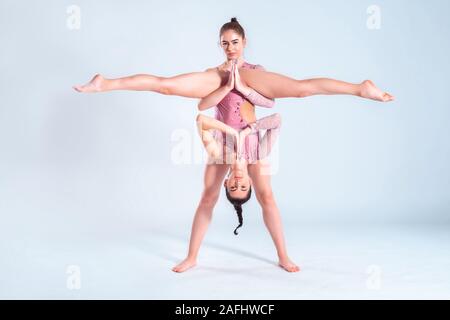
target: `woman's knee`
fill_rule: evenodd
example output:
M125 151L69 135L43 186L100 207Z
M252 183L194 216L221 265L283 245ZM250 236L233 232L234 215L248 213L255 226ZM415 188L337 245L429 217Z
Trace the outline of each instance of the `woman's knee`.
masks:
M219 197L219 193L214 191L209 191L207 190L203 192L200 202L199 206L210 207L210 208L214 207L217 202Z
M310 80L306 79L307 80L297 80L297 98L302 98L310 96L313 94L312 89L312 84Z
M158 92L165 95L172 95L173 93L174 84L174 80L170 78L162 77L158 77L157 80L159 85L158 86Z
M275 204L275 201L274 196L272 191L266 191L258 194L257 193L257 198L262 206L270 206Z

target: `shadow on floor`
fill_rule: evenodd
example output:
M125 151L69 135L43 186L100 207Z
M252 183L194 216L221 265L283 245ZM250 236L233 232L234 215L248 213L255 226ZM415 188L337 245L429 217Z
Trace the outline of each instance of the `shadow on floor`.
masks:
M210 241L202 241L202 247L207 247L231 253L256 260L264 262L273 266L278 266L277 262L251 252L233 247L221 244L214 243ZM163 237L167 238L185 243L190 239L185 236L178 233L168 231L159 229L152 229L150 230L146 229L145 232L147 234L155 235L159 237ZM172 262L177 263L183 260L184 256L180 258L166 253L158 253L152 252L159 257ZM206 269L211 270L220 271L219 269L231 271L235 272L238 269L234 268L228 268L206 267L201 267L202 269ZM254 270L254 268L248 267L249 271Z

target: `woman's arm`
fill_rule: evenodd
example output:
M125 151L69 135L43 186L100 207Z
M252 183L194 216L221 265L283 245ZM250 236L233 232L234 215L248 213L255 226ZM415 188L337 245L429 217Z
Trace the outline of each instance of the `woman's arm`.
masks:
M210 94L206 97L200 100L198 105L198 109L202 111L216 105L234 88L238 91L242 93L248 101L249 101L254 105L270 108L274 107L275 100L267 98L260 94L256 91L243 83L240 78L238 69L233 62L229 79L227 85L219 88ZM260 65L257 65L256 69L264 71L266 70Z
M274 107L275 99L270 99L262 95L258 92L252 88L248 86L241 81L240 75L237 67L234 74L235 78L235 86L236 90L242 93L248 101L249 101L254 105L270 108ZM264 67L257 64L256 69L260 70L265 71Z
M270 153L279 135L281 126L281 117L279 113L260 119L259 123L258 120L255 125L249 125L252 127L252 131L255 130L266 129L264 136L260 139L259 144L259 159L263 159L267 157Z
M246 136L250 134L257 133L261 130L266 130L264 136L260 139L259 144L259 158L262 159L266 158L270 153L273 146L279 134L281 126L281 118L280 114L276 113L266 117L261 118L255 122L249 124L248 127L241 131L239 137L239 143L241 146L241 150L243 150L243 146Z
M235 138L236 138L240 135L239 134L237 130L216 119L206 116L202 114L199 114L196 119L197 123L197 126L200 131L205 131L211 129L216 129L227 134L231 135Z
M201 111L205 110L217 105L232 89L227 86L222 86L217 89L205 97L200 100L198 104L198 110Z
M233 144L237 144L239 140L239 133L233 128L220 121L210 117L200 114L196 117L197 123L198 132L201 138L203 144L208 153L211 157L215 159L220 157L222 147L214 138L209 129L215 129L225 133L233 136L234 139ZM239 146L236 148L239 154Z
M205 97L200 100L198 104L198 108L200 111L205 110L209 108L218 104L234 87L235 80L234 79L234 72L235 68L235 64L233 63L227 84L224 86L222 86L217 89Z
M275 114L261 118L254 122L249 124L250 132L248 133L255 133L259 131L260 130L276 130L280 129L281 125L281 117L279 113L275 113Z
M270 99L262 95L253 89L251 87L251 89L250 93L246 96L244 97L248 100L254 105L260 106L262 107L271 108L273 107L275 103L275 99Z

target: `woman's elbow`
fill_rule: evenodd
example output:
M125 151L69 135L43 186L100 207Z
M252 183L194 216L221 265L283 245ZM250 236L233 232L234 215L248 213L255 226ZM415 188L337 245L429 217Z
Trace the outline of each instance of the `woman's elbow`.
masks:
M202 121L203 121L204 117L204 115L200 113L199 113L196 118L196 120L197 122Z
M199 111L202 111L208 109L208 106L205 104L201 102L199 102L197 107Z
M203 106L201 102L199 102L197 106L197 108L200 112L201 111L203 110Z
M198 106L198 110L201 111L203 111L208 109L214 106L215 105L200 104Z

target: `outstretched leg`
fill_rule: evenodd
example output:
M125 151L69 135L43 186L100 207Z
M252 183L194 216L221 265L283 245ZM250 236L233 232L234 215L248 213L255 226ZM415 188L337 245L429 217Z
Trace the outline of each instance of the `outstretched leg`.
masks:
M202 194L200 202L196 211L192 227L188 254L186 258L172 269L175 272L183 272L196 265L197 256L202 241L205 235L210 222L212 218L212 211L219 197L220 192L223 180L230 166L226 164L208 164L205 169L204 180L204 190Z
M72 88L79 92L102 92L114 90L124 90L151 91L167 95L174 95L192 98L202 98L218 88L223 84L221 75L218 71L212 70L213 71L197 72L183 74L172 77L163 77L147 74L140 74L114 79L107 79L99 74L95 75L89 82L84 85L77 85Z
M291 97L298 98L321 94L325 95L344 94L359 96L365 98L386 102L394 99L394 97L376 87L372 81L366 80L359 84L355 84L333 79L325 78L321 78L298 80L276 73L259 70L240 68L239 72L242 79L247 85L268 98L284 98Z
M292 262L288 256L283 233L281 217L273 195L272 189L270 183L270 175L261 173L268 169L263 167L268 165L268 163L263 161L259 161L255 164L250 164L248 167L248 171L251 178L256 197L262 208L264 222L271 236L276 248L279 260L279 265L289 272L296 272L301 269L296 264Z

